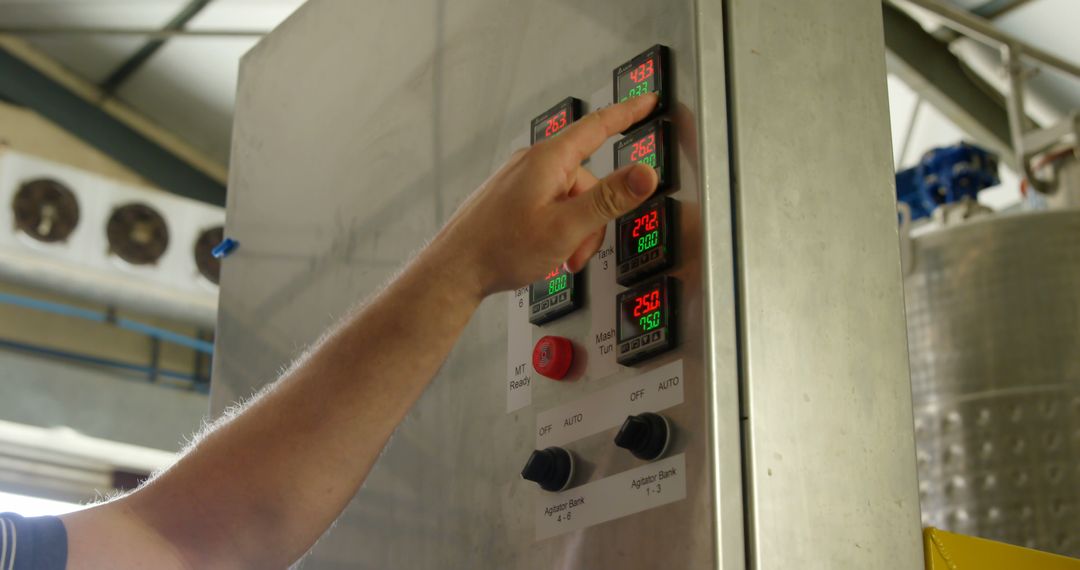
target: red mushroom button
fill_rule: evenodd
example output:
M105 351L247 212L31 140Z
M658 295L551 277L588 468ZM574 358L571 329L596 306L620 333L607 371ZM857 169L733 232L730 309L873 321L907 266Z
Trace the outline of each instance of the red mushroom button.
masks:
M573 359L573 346L568 338L554 336L543 336L535 345L532 357L533 366L537 373L555 380L560 380L564 378L571 366Z

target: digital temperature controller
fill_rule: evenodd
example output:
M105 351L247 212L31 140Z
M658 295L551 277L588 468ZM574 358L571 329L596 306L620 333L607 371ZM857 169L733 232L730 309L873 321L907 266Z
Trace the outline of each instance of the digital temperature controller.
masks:
M530 301L529 322L538 325L548 322L571 312L579 307L579 298L575 291L579 286L579 275L567 272L560 266L550 271L545 278L530 285ZM563 131L581 116L583 105L582 101L573 97L568 97L531 121L531 143L534 144L552 137Z
M630 365L673 348L676 341L674 279L667 276L661 276L638 287L625 291L617 296L617 335L618 343L617 362L622 365Z
M539 325L557 318L575 310L578 306L578 297L575 293L575 289L579 288L578 274L569 273L562 267L557 267L549 272L545 278L530 285L530 302L529 319L530 323Z
M583 106L582 101L573 97L568 97L544 113L534 118L531 124L531 144L553 137L581 117Z
M673 185L673 173L670 148L668 142L671 138L669 122L659 119L646 124L631 132L627 136L615 143L614 166L616 170L622 167L636 162L652 166L656 171L659 179L657 192L665 191Z
M668 101L670 90L668 85L669 67L669 51L667 47L662 45L656 45L616 68L613 73L614 102L623 102L631 98L653 92L658 94L659 100L653 114L664 112L670 106Z
M617 265L616 280L620 285L629 285L670 266L673 262L674 212L674 201L666 196L651 200L636 210L620 218L617 223L616 261Z

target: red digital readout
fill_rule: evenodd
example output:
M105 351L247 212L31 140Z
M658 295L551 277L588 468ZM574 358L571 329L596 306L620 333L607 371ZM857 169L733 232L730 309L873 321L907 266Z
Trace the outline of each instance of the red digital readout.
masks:
M633 317L639 317L660 309L660 293L659 289L655 289L647 293L636 297L633 312Z
M568 124L567 115L567 111L564 109L558 113L549 118L547 122L547 126L545 130L545 136L549 137L560 131L562 129Z
M544 277L544 280L549 280L559 275L562 270L561 266L554 268L551 272Z
M633 148L630 157L630 161L636 162L647 156L655 151L655 133L650 133L649 135L633 143Z
M632 231L632 237L636 238L641 236L645 233L653 231L657 229L659 225L658 216L658 211L655 209L647 213L634 219L634 225Z
M654 64L652 59L649 59L630 71L630 78L635 83L639 83L653 76L654 72Z

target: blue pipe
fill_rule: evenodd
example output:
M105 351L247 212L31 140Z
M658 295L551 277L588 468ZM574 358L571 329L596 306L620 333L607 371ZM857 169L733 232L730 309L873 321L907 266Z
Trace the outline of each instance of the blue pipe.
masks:
M121 328L149 336L157 339L186 347L209 355L213 355L213 343L179 334L168 330L123 318L112 318L106 313L82 308L60 303L50 302L14 294L0 293L0 303L101 323L111 323Z
M0 338L0 348L6 348L83 363L137 372L148 375L155 373L163 377L187 381L196 385L198 380L194 375L163 369L155 370L148 366L135 364L109 359L34 345Z

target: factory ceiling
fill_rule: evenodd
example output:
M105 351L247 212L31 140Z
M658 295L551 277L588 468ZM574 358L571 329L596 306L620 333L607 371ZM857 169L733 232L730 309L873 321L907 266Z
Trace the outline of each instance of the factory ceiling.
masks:
M0 0L0 33L26 43L98 89L99 97L115 98L174 135L224 170L228 160L239 60L267 31L273 29L301 5L304 0ZM993 21L995 25L1025 41L1074 62L1080 62L1080 35L1075 34L1075 23L1080 21L1080 3L1073 0L951 0L954 5ZM1080 106L1080 84L1055 72L1042 70L1030 82L1046 104L1062 113ZM950 37L928 24L929 31L948 42Z

